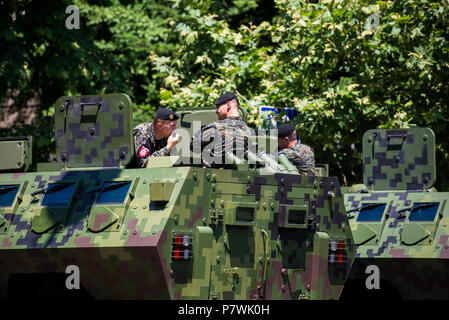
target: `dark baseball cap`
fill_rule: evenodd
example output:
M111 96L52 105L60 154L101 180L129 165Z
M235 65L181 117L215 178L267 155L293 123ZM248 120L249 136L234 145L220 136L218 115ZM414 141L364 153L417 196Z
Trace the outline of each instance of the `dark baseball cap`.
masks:
M293 124L289 123L281 125L278 129L278 138L283 138L291 135L295 130L295 128Z
M234 99L237 100L238 105L239 103L237 96L233 93L229 92L227 92L223 94L215 101L215 106L218 107L229 101Z
M159 108L156 113L155 118L165 120L173 121L178 119L179 117L176 113L168 109L164 108Z

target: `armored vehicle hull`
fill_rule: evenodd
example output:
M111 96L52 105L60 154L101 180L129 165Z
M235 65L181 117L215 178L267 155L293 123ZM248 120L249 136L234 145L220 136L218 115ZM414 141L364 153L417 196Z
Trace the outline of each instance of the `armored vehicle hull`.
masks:
M91 97L64 97L57 101L55 125L59 163L54 165L40 165L36 172L5 172L0 174L0 212L2 219L0 230L0 293L2 297L14 298L19 290L13 286L21 284L23 290L34 283L20 280L47 275L58 275L52 283L59 288L53 295L80 288L90 297L97 299L338 299L355 257L355 247L337 178L292 175L285 167L266 158L252 165L242 161L227 168L213 169L194 164L189 157L151 157L146 168L130 169L133 153L130 99L123 94ZM38 297L55 298L43 283L41 290L33 288Z
M449 209L446 204L449 198L449 192L437 192L432 186L436 178L435 167L435 145L433 132L425 127L393 130L372 130L365 133L363 140L364 168L364 185L354 186L352 192L344 195L346 209L357 248L356 260L349 278L351 282L369 277L372 272L365 272L369 266L376 266L378 270L380 292L395 295L404 299L449 299L449 275L447 271L449 266ZM366 290L365 280L357 285L368 295L373 293ZM346 290L352 290L350 284Z

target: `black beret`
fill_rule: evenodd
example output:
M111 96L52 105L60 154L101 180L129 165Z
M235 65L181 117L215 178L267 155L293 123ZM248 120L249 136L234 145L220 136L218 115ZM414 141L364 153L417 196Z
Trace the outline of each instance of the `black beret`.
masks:
M218 107L227 102L234 99L239 103L237 96L233 93L229 92L227 92L223 94L215 101L215 106Z
M295 128L293 124L289 123L288 124L284 124L279 127L278 130L278 138L283 138L291 135L295 130Z
M176 113L168 109L164 108L159 108L156 113L155 118L164 120L168 120L173 121L178 119L179 117Z

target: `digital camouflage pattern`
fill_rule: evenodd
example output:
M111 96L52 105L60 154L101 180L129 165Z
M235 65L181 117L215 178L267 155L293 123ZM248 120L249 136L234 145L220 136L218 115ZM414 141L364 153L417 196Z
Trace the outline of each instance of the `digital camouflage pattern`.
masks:
M93 167L123 167L130 163L134 155L134 146L132 138L129 134L131 129L132 107L130 98L124 94L112 94L101 96L65 97L59 98L54 105L54 110L56 145L56 152L59 163L66 168ZM100 126L104 123L108 123L108 126Z
M435 139L433 131L427 128L419 128L415 128L391 130L381 129L375 129L367 131L363 137L363 176L364 184L374 190L399 190L422 191L431 187L434 183L436 178L435 153Z
M404 299L449 299L449 272L449 208L447 204L449 192L433 192L432 185L435 178L435 144L433 132L425 127L393 130L378 129L369 131L363 137L364 181L367 185L363 188L357 188L358 192L344 194L346 208L357 249L356 261L350 275L351 279L366 278L365 269L370 264L379 266L381 278L389 282Z
M313 150L309 146L302 144L298 140L297 144L293 147L284 149L278 152L281 154L285 154L291 163L292 163L296 166L300 174L305 175L315 175L315 160Z
M208 167L215 165L220 168L225 162L225 153L229 151L235 154L240 158L243 158L244 152L251 148L252 134L245 122L240 117L232 116L223 120L219 120L205 126L198 132L196 132L192 138L191 147L194 153L199 153L205 151L213 154L213 158L208 159L203 156L203 164Z
M85 168L85 163L58 171L0 173L0 217L0 296L4 297L11 293L11 279L27 275L64 274L67 265L79 266L81 284L95 299L338 299L355 256L355 247L337 178L291 175L279 165L278 172L264 171L263 167L252 167L245 163L230 169L215 169L186 165L169 157L150 157L147 168L93 167ZM101 122L100 130L107 131L112 122ZM107 149L115 153L116 144L106 144ZM98 96L105 101L115 100L110 95ZM132 139L131 119L126 134ZM25 286L17 292L30 292Z
M154 133L153 123L144 123L137 126L133 129L134 140L136 153L136 162L138 167L145 167L149 157L152 156L167 156L171 154L167 147L167 138L156 140Z

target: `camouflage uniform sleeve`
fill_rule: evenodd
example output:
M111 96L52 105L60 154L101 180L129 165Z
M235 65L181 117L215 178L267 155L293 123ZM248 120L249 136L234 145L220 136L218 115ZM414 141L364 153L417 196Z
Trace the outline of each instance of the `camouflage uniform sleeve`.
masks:
M154 157L157 156L169 156L170 154L170 152L167 147L163 147L163 148L152 153L149 155Z
M136 162L138 167L146 167L149 157L154 156L166 156L170 154L169 150L166 146L159 150L155 150L154 146L148 141L148 137L146 136L145 131L146 130L144 125L137 125L133 130L134 139L136 154Z
M301 148L295 148L285 149L279 152L279 154L284 153L290 161L297 167L298 171L301 175L315 175L315 162L313 150L308 146L302 144Z
M216 135L218 132L216 127L213 123L209 125L204 127L200 130L194 133L193 137L192 137L190 145L190 149L196 153L201 153L205 146L215 139ZM196 150L199 146L200 150Z
M307 175L315 175L315 162L313 149L307 146L305 146L304 166L304 168L306 172Z

